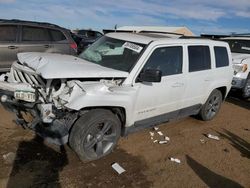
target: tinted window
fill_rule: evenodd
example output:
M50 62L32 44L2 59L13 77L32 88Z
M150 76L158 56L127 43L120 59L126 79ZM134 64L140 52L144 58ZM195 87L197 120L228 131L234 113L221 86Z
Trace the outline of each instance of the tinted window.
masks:
M229 46L230 46L231 52L238 53L245 53L250 54L250 40L244 40L239 39L235 40L225 40L223 41L228 42Z
M66 38L62 32L57 30L50 30L50 31L52 38L53 41L61 41L66 40Z
M182 67L183 51L181 46L177 46L175 47L169 47L159 48L154 51L148 60L145 66L144 65L144 70L147 69L157 69L162 71L162 75L164 76L182 73Z
M25 41L50 41L50 38L48 30L44 28L35 27L31 27L23 26L22 33L22 40Z
M204 70L210 69L211 68L211 64L210 51L208 46L190 46L188 47L189 59L189 72L199 71Z
M16 41L16 36L17 28L16 26L12 26L6 25L7 26L2 25L1 27L0 25L0 41L12 42Z
M229 64L229 60L227 50L225 47L214 47L215 55L216 63L216 67L221 67L228 66Z

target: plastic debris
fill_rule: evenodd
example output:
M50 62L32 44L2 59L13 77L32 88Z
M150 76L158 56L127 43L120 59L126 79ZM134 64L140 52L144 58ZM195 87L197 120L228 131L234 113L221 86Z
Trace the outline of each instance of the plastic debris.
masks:
M178 159L176 158L172 158L171 156L170 160L172 161L180 164L182 162Z
M166 136L163 138L167 141L170 141L170 138Z
M163 133L160 131L156 132L161 136L163 136Z
M157 143L158 141L159 140L154 140L153 143Z
M5 76L5 74L1 74L3 75L0 75L0 81L5 81L6 74Z
M204 139L200 139L200 141L203 145L206 141Z
M125 169L121 167L118 163L114 163L112 166L113 169L119 174L121 174L126 171Z
M215 140L219 140L221 139L217 136L211 134L207 134L207 137Z
M152 128L156 131L160 128L157 127Z
M151 137L151 141L152 140L155 138Z
M159 144L165 144L169 142L165 140L163 141L159 141Z
M4 162L7 164L13 164L14 160L15 162L16 154L12 152L9 153L4 155L3 156Z
M149 132L151 137L155 136L154 135L154 132Z

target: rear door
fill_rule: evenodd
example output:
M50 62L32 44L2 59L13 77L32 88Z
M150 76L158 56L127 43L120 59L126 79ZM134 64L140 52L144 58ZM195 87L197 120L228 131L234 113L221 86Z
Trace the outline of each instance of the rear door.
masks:
M70 54L70 45L68 40L64 34L64 33L59 30L53 29L49 29L50 34L52 39L51 46L51 47L50 51L55 53Z
M0 72L4 72L9 70L11 65L17 58L16 54L17 54L18 43L17 40L18 30L17 25L0 25Z
M51 45L51 37L47 28L37 27L33 26L29 26L23 25L21 31L21 42L19 46L18 52L45 52L50 51Z

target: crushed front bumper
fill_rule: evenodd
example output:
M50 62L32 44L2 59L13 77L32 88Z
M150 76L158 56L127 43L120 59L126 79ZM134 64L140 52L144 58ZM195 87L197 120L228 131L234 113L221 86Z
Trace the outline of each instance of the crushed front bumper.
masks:
M68 141L69 129L65 122L56 117L55 118L51 123L43 123L43 121L41 117L41 112L39 106L41 104L40 100L33 103L17 100L16 100L14 96L14 92L9 90L3 90L3 84L0 83L0 97L2 106L7 110L12 112L15 113L16 117L16 123L24 128L26 128L30 129L34 131L46 141L53 144L60 145L66 144ZM24 116L24 114L30 114L32 118L29 122Z

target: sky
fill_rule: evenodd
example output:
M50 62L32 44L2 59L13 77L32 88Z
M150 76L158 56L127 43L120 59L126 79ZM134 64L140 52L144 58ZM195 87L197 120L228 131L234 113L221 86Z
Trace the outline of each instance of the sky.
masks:
M89 28L98 30L105 29L113 29L115 25L120 26L134 25L135 26L186 26L197 35L202 33L211 34L249 33L250 33L250 0L175 0L40 0L0 0L0 19L19 19L54 23L70 29L89 29Z

